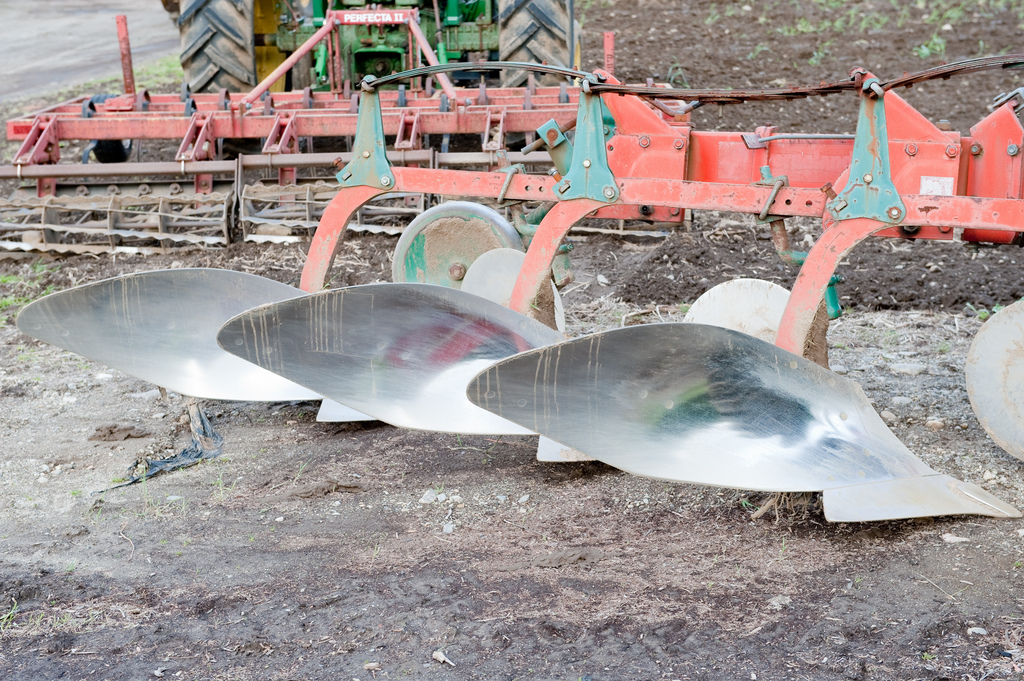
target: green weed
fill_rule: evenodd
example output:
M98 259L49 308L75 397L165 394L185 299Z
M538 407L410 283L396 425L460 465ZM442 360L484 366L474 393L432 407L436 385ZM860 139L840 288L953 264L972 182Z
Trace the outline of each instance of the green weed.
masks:
M941 58L945 55L946 45L945 39L935 33L928 41L912 49L912 51L919 59L927 59L933 57Z

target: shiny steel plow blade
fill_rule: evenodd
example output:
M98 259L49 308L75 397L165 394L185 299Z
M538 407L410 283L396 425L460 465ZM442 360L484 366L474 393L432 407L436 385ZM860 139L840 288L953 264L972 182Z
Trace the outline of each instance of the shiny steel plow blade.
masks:
M266 369L385 422L402 427L433 431L486 434L523 434L531 432L479 408L467 401L464 388L471 378L498 359L562 340L561 334L507 308L459 290L425 284L395 283L360 286L323 292L246 311L223 326L217 340L224 349Z
M968 395L977 418L991 438L1008 453L1024 461L1024 346L1021 341L1024 337L1024 301L1019 301L998 312L983 325L975 337L968 354L965 371Z
M822 491L826 518L833 521L864 521L950 514L974 514L1019 518L1020 513L979 487L936 472L913 455L885 426L858 385L804 359L742 333L699 324L654 324L620 329L521 354L493 365L470 383L467 394L471 401L494 413L629 472L660 479L764 491Z
M134 274L85 285L44 297L23 308L16 321L21 332L173 391L199 398L247 401L263 401L319 399L319 395L223 351L216 343L216 333L225 321L254 306L305 295L298 289L255 275L221 269L174 269Z

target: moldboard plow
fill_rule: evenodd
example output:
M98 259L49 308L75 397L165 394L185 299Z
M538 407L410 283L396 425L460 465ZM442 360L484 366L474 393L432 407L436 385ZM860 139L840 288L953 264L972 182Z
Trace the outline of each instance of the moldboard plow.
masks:
M17 319L21 331L158 382L239 359L274 375L278 391L305 390L400 427L467 433L536 433L627 471L656 478L776 492L823 492L826 518L839 522L952 514L1021 515L981 488L930 469L891 434L856 383L828 371L825 341L827 293L839 260L868 236L1019 245L1024 235L1024 131L1016 115L1017 97L1008 97L966 135L937 128L897 95L895 88L975 70L1023 66L1024 55L1011 55L960 62L887 81L859 69L846 81L813 87L764 90L682 90L620 84L609 74L531 67L578 81L575 123L548 118L526 150L546 149L551 171L534 174L510 155L496 153L496 168L477 170L394 164L385 125L384 88L455 69L441 64L362 81L351 159L336 175L339 188L319 219L297 291L190 270L138 274L57 293L27 306ZM682 324L649 324L567 340L554 330L559 286L570 280L568 231L583 218L681 222L686 209L745 212L769 225L780 257L801 267L789 297L749 279L710 293L735 321L758 317L769 299L778 300L766 326L774 344L716 325L698 313ZM366 202L395 194L431 194L483 201L508 211L512 219L472 202L426 210L398 244L393 283L324 290L345 230ZM687 113L698 105L827 95L855 98L860 111L854 136L783 134L767 127L744 133L694 131ZM1006 366L993 386L967 375L980 421L1011 454L1020 455L1020 427L1007 403L1019 404L1020 373L1012 352L1021 312L1014 305L996 314L1002 323L977 337L971 357ZM253 380L251 370L209 369L215 380L190 379L182 391L200 397L221 397L231 384ZM822 219L822 234L806 254L789 248L785 221L795 216ZM231 300L182 330L183 300L201 307L219 296ZM507 65L483 63L458 68L500 69Z

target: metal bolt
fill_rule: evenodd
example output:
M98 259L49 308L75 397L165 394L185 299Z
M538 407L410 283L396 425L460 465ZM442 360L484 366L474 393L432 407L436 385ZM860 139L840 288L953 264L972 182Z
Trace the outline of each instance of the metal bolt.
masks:
M645 136L641 136L639 140L639 144L642 148L646 148L650 145L650 141L649 137Z
M909 156L915 156L918 152L918 145L911 143L905 144L905 153Z
M683 141L680 139L676 139L674 142L674 148L678 150L682 149L683 147Z
M1016 156L1020 151L1020 147L1015 144L1010 144L1007 148L1007 153L1011 156Z
M590 168L591 166L591 162L588 158L582 162L583 167L586 168Z
M957 156L959 152L958 146L950 145L946 147L945 152L948 157L953 158Z
M390 177L384 176L383 175L380 179L380 184L385 187L387 187L391 185L391 181Z
M867 173L862 178L865 184L870 184L873 180L874 179L872 174L868 173Z
M453 263L449 268L449 274L452 279L456 281L461 281L464 277L466 275L467 269L462 263Z
M369 158L370 156L370 152L368 151L363 151L362 154L363 158Z
M345 171L345 172L342 176L342 180L346 181L352 177L352 172L350 171Z
M980 144L975 143L971 145L970 150L971 154L977 156L982 152L982 148Z
M603 194L606 198L611 199L615 196L615 192L614 188L609 186L604 188Z
M902 212L899 207L893 206L888 209L887 213L891 219L896 220L900 218L902 214Z

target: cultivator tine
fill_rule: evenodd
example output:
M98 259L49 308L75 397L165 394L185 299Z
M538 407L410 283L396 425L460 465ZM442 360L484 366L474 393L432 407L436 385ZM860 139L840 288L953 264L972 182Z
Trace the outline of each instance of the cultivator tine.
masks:
M466 382L496 360L562 340L561 334L535 321L477 296L450 288L415 283L389 283L326 291L246 311L224 325L217 340L226 351L391 425L430 431L488 434L522 434L532 432L472 405L465 397Z
M1019 301L999 311L981 327L972 343L966 362L965 375L968 395L977 418L990 437L1006 452L1024 461L1024 346L1020 343L1024 335L1024 301Z
M197 398L249 401L306 400L319 398L318 394L222 351L216 344L216 334L223 322L251 307L304 295L298 289L255 275L221 269L176 269L141 273L114 278L52 294L34 302L22 309L17 319L18 329L23 333L167 389Z
M936 472L919 460L888 430L858 385L804 359L745 334L710 326L683 323L642 325L601 333L514 356L486 369L470 383L466 394L473 403L525 427L631 473L660 479L771 492L822 492L825 515L831 521L864 521L955 514L1019 517L1019 512L978 487Z

